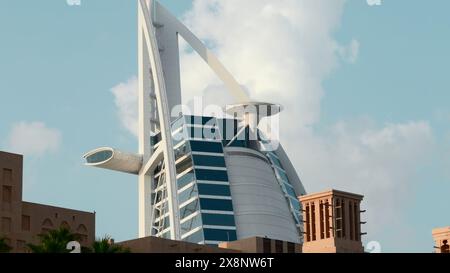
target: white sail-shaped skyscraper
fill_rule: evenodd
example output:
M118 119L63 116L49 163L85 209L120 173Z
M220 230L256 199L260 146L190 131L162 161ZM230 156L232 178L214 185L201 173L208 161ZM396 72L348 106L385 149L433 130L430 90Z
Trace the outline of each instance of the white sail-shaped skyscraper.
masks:
M129 153L111 148L99 148L84 155L87 165L138 175L139 188L139 237L153 236L202 244L216 245L221 242L238 240L256 236L298 243L302 241L301 205L297 197L306 194L301 182L281 144L274 149L270 149L267 141L257 129L258 122L263 118L278 114L282 108L276 104L251 102L241 87L227 70L193 33L156 1L138 0L139 72L139 111L139 152ZM171 110L181 103L180 65L178 35L184 38L223 82L238 104L227 108L231 116L215 117L189 115L171 116ZM244 108L244 112L235 111ZM245 111L251 108L257 111Z

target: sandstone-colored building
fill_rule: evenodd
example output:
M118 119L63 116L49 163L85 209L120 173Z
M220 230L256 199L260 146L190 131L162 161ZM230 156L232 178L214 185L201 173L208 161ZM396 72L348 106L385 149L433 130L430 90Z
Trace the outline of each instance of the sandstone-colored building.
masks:
M363 196L356 194L335 190L311 194L299 197L303 208L304 233L303 248L303 253L362 253L364 250L361 239L361 213L360 206Z
M51 206L27 202L22 201L23 157L24 156L0 151L0 237L5 237L8 244L13 248L12 252L27 252L27 243L38 243L39 239L37 235L47 231L61 227L66 227L81 237L80 243L85 246L91 244L95 239L95 213L86 212L75 210Z
M438 253L450 253L450 226L447 227L432 229L433 240L434 238L435 244L435 252Z

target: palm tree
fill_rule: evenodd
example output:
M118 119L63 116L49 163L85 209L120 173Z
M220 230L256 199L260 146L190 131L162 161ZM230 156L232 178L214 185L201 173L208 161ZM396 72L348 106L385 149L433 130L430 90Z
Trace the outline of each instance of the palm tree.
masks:
M12 247L11 247L7 244L6 239L5 237L0 237L0 253L9 253L12 249Z
M106 235L104 237L99 240L96 240L93 244L91 249L92 253L130 253L130 250L120 245L115 244L113 239L110 236Z
M41 243L36 245L32 244L28 244L28 248L34 253L68 253L72 250L67 250L67 245L69 242L79 240L78 235L71 233L67 228L61 228L56 230L51 230L45 233L38 235Z

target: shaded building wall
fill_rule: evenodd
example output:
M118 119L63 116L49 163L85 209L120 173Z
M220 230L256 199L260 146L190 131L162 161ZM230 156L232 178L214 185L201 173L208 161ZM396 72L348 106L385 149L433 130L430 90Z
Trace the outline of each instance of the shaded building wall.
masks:
M38 241L37 234L45 233L50 230L65 227L80 237L79 241L83 246L91 245L95 238L95 214L91 213L57 207L27 202L22 202L22 230L26 231L23 235L27 242L37 243Z
M11 154L11 153L0 152L0 207L0 236L5 236L8 244L15 249L16 244L22 245L23 241L21 239L21 228L22 194L22 167L23 157L20 155Z
M27 243L39 243L38 235L49 230L66 227L74 233L79 234L81 238L80 243L84 246L90 245L95 239L95 213L86 212L45 205L26 202L22 202L22 186L23 156L15 154L0 152L0 235L5 237L8 244L13 248L12 252L27 252Z
M117 244L130 249L131 253L239 253L240 251L229 249L220 248L212 246L203 245L181 241L177 241L150 236L151 237L147 237L121 242L117 243Z
M236 241L219 243L219 247L223 248L236 250L245 253L302 253L302 245L297 243L290 242L258 237L254 237L250 238L244 239Z

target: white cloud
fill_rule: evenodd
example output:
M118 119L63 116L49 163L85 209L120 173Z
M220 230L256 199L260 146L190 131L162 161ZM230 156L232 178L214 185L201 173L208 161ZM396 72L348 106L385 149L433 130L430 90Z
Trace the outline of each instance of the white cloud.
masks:
M360 44L358 40L354 39L353 39L348 46L343 46L339 47L338 51L343 60L344 60L350 63L355 63L357 60L359 53L360 48Z
M310 192L314 192L332 188L364 194L363 207L369 209L364 218L369 222L364 231L369 231L369 238L377 238L383 231L388 230L395 224L401 224L404 209L414 202L414 192L416 171L428 158L434 141L431 129L428 123L419 121L400 124L388 124L380 128L374 125L368 125L364 121L363 124L343 122L337 124L324 133L320 134L308 129L298 130L296 136L291 135L285 143L288 148L295 149L290 155L300 173L306 188Z
M8 138L8 150L17 153L23 154L26 156L38 156L38 157L50 152L54 152L58 150L61 144L62 139L62 135L60 131L56 129L49 128L42 122L27 122L24 121L14 124Z
M114 95L116 107L118 108L118 117L119 117L123 127L136 137L138 136L138 84L137 77L133 76L127 82L120 83L112 88L111 91Z
M185 16L184 20L194 33L209 44L215 46L214 51L241 84L247 87L252 98L256 100L277 102L292 110L299 126L315 124L320 118L320 102L323 95L322 80L337 66L342 48L347 48L340 45L333 39L332 34L339 24L345 0L328 1L324 0L309 1L295 0L250 0L246 1L234 0L195 0L193 4L193 9ZM219 81L196 54L189 50L182 55L182 82L184 98L200 95L211 85L220 85Z

